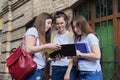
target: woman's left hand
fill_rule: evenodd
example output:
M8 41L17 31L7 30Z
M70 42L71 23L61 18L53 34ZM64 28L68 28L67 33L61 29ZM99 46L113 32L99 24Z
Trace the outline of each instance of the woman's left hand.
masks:
M59 60L63 58L64 58L64 56L59 54L58 53L55 57L55 60Z
M64 80L70 80L70 74L66 73L64 76Z
M76 55L77 57L81 56L81 52L78 50L76 50Z

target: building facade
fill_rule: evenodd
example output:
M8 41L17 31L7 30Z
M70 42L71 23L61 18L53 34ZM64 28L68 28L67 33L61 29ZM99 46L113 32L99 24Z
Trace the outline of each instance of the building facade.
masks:
M25 24L27 24L36 16L42 12L45 12L52 13L56 11L61 10L65 12L68 15L70 19L74 16L77 15L82 15L86 17L92 27L96 32L100 41L100 44L102 55L101 61L103 73L104 73L104 80L118 80L120 77L120 62L119 64L120 56L120 31L119 33L120 27L120 0L2 0L0 4L0 80L9 80L10 78L10 76L8 70L6 66L6 59L9 55L10 49L16 47L19 45L22 38L28 27L31 27Z

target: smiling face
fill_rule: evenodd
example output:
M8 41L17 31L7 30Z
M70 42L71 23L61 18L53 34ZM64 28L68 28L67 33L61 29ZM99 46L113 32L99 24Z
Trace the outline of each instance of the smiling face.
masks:
M66 23L63 17L59 17L61 18L57 18L56 21L56 27L58 31L58 33L62 34L66 32Z
M45 24L45 32L47 32L49 28L50 28L52 23L52 19L46 19Z

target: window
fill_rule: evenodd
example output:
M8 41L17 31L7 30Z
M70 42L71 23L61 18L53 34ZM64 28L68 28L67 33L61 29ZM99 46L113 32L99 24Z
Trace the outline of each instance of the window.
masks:
M90 20L91 19L90 15L91 16L90 10L90 6L88 2L87 4L86 4L79 8L79 6L77 10L76 9L76 14L74 15L84 15L82 16L86 17L87 20Z
M114 46L114 42L113 39L114 41L113 36L113 23L110 19L110 21L108 21L97 23L95 25L95 32L96 32L99 39L101 51L102 52L102 56L101 59L102 63L106 63L107 64L102 64L103 72L106 78L109 80L112 78L110 77L114 75L114 63L110 62L115 60L114 55L114 49L113 44ZM109 54L109 58L108 56Z
M95 0L95 17L98 18L106 16L114 14L113 13L113 0Z
M120 11L120 0L117 0L117 7L119 13Z

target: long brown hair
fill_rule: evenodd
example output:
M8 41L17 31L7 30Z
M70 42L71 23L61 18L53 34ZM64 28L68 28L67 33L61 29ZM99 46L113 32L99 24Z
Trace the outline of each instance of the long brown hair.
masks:
M46 13L40 13L42 14L38 15L36 19L34 24L33 25L37 30L38 32L40 43L44 43L43 44L47 42L50 42L50 31L49 29L46 33L45 30L45 23L46 19L52 19L50 14Z
M73 17L72 21L71 22L72 29L75 35L75 41L80 37L83 35L89 35L87 34L92 33L96 35L96 34L89 24L85 17L81 15L79 16L77 16ZM77 35L74 30L73 23L74 22L76 22L76 27L80 28L81 32L81 35Z
M46 19L52 19L51 15L47 13L40 13L42 14L38 15L33 26L38 30L38 32L40 43L46 44L44 43L50 43L50 42L51 38L50 40L51 36L51 27L46 33L45 30L45 25L46 27L45 23ZM49 72L48 72L50 69L50 62L49 64L47 60L48 56L48 55L45 51L44 54L46 57L46 65L44 71L43 78L46 80L48 80L49 76Z

